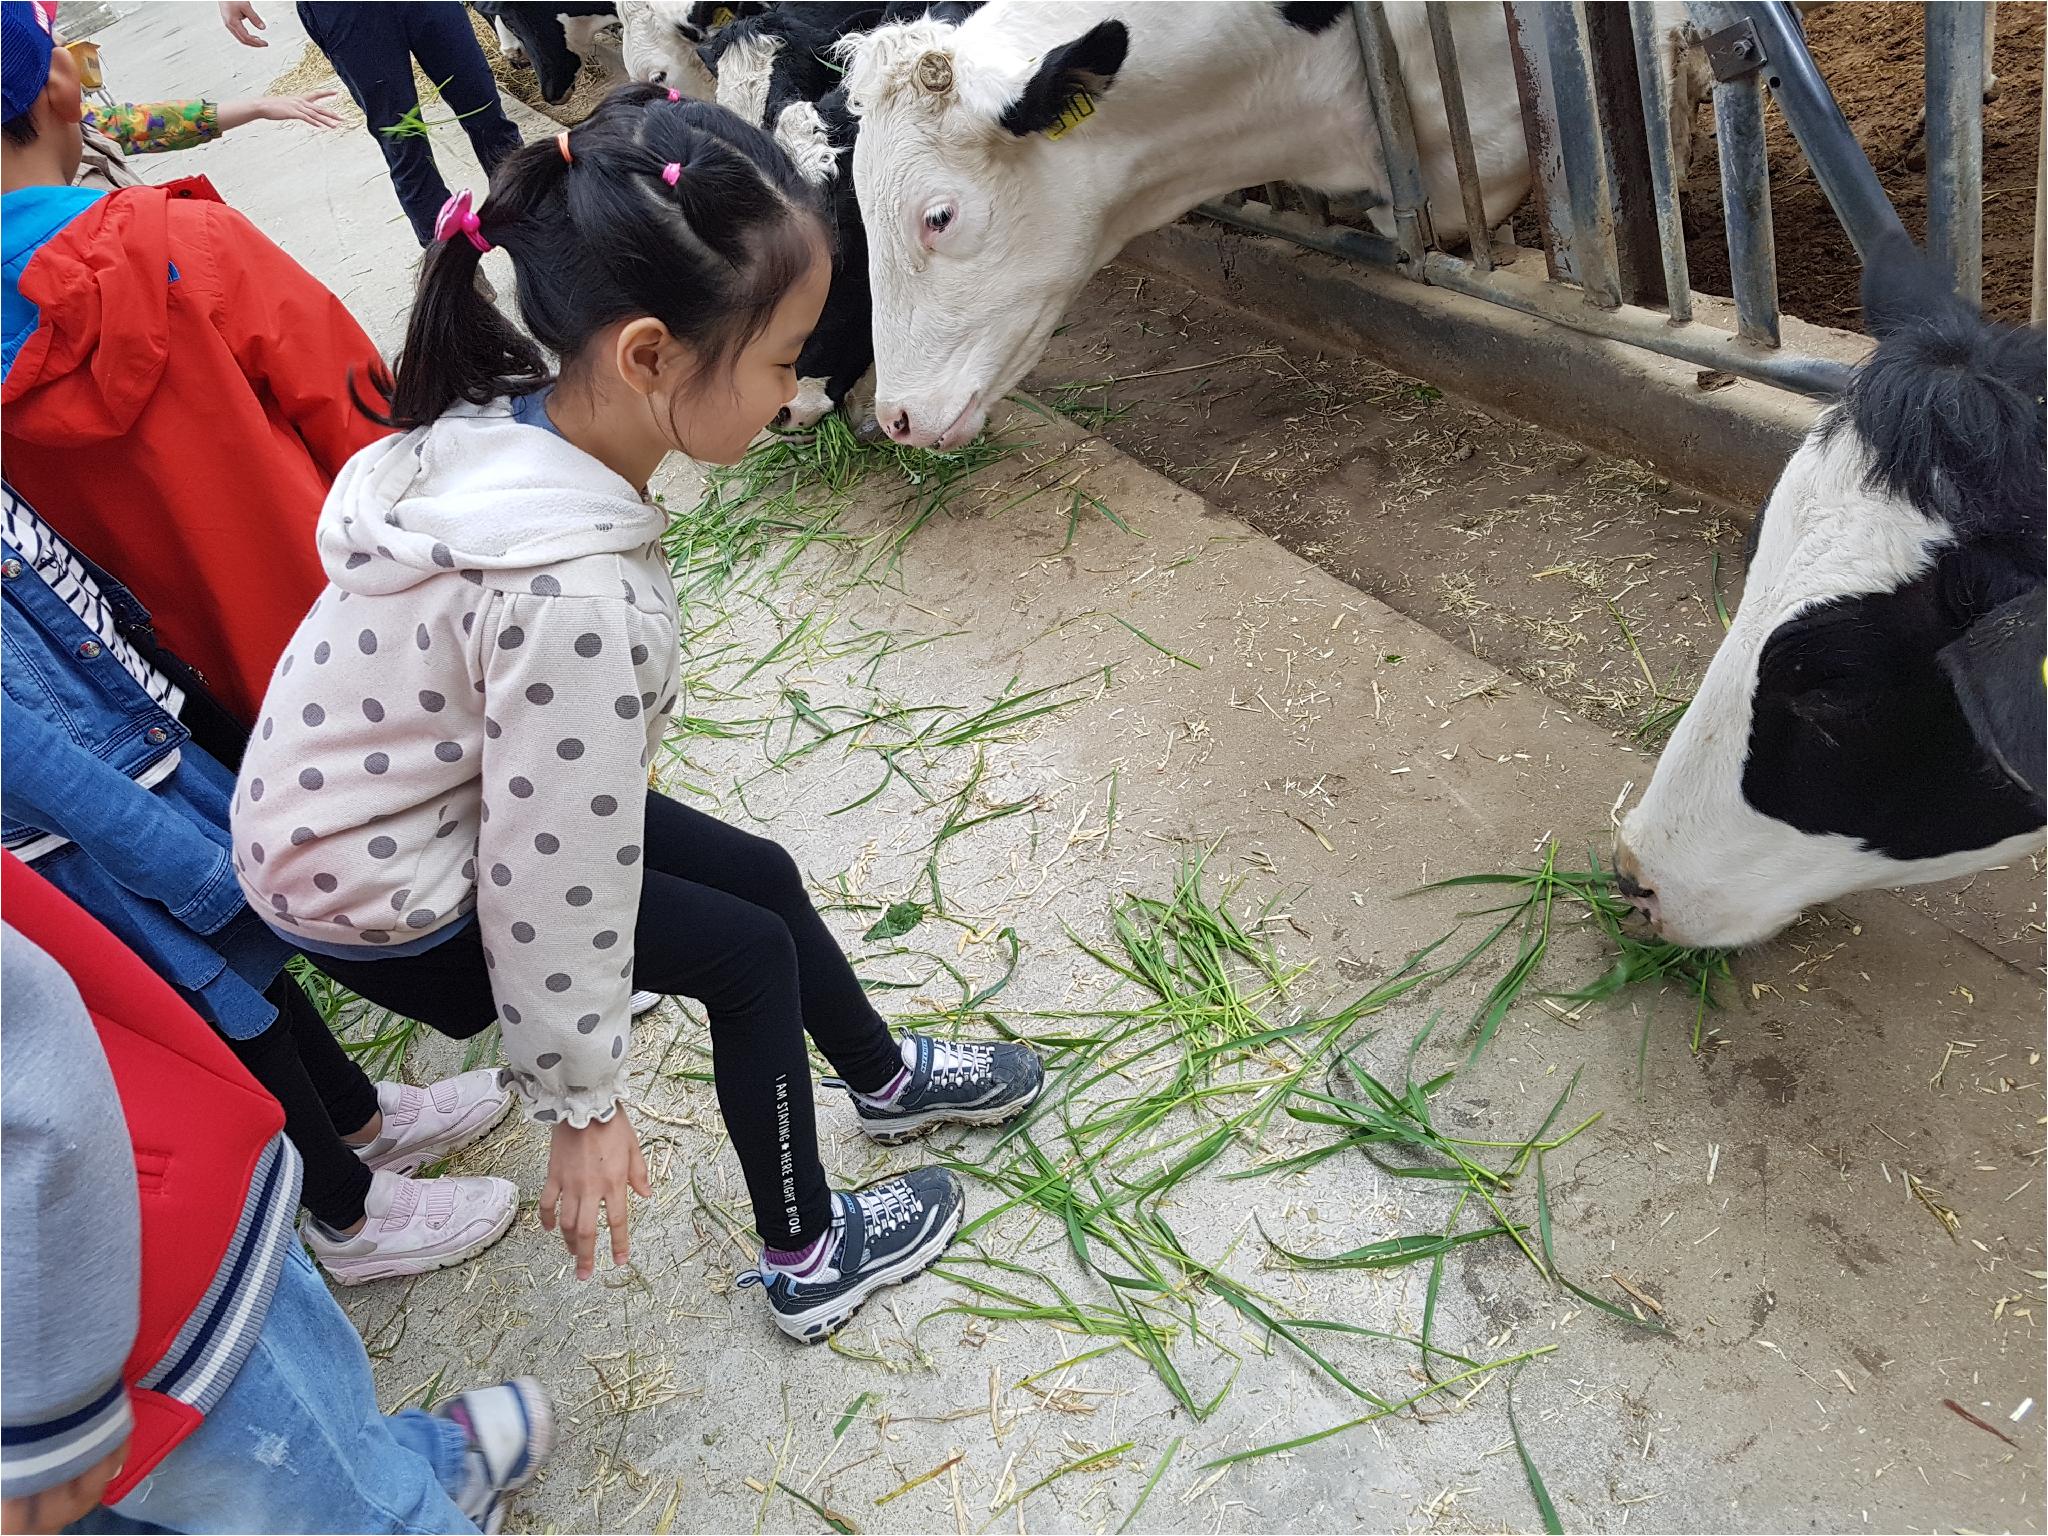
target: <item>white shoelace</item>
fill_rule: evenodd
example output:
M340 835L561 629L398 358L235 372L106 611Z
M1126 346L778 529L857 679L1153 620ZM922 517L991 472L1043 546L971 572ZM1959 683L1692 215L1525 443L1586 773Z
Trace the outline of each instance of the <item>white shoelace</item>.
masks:
M993 1071L993 1047L986 1043L962 1043L945 1040L933 1040L932 1080L937 1086L964 1087L990 1079Z
M867 1229L884 1235L919 1218L924 1212L923 1202L913 1191L906 1180L895 1179L874 1188L857 1192L853 1196Z

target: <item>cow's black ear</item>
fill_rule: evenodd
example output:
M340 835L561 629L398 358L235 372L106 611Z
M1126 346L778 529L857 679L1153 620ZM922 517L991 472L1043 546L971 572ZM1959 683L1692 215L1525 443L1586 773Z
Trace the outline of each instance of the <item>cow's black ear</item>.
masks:
M2043 588L2037 585L1983 616L1938 655L1979 745L2009 777L2041 802L2048 773L2048 614Z
M1011 133L1020 137L1046 131L1066 121L1070 103L1080 94L1098 95L1107 90L1125 61L1129 42L1127 26L1121 21L1111 20L1099 23L1082 36L1047 52L1020 96L1004 112L1000 121Z

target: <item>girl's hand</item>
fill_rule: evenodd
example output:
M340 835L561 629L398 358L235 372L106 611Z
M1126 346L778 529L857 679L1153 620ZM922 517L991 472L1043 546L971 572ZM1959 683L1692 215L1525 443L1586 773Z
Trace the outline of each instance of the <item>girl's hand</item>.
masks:
M548 1170L538 1205L542 1229L557 1230L574 1258L577 1280L588 1280L593 1273L599 1208L602 1204L610 1231L614 1267L625 1265L629 1258L628 1189L651 1199L651 1185L636 1133L622 1104L608 1121L592 1121L580 1130L560 1122L553 1127Z
M217 120L223 133L248 122L260 119L276 121L302 121L317 129L331 129L345 126L343 120L330 106L338 94L330 88L301 95L224 101L217 108Z

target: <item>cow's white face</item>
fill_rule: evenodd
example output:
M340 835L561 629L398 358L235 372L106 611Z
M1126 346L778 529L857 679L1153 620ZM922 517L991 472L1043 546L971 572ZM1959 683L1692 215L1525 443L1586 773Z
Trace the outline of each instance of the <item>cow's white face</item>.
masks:
M618 7L621 26L622 66L629 79L665 86L694 99L714 99L717 84L697 54L703 31L688 18L692 7L686 0L622 0Z
M1738 946L1769 938L1809 906L1853 891L1950 878L2021 856L2041 839L2041 739L2042 428L2040 338L1984 327L1970 314L1971 331L1926 331L1883 344L1854 396L1811 432L1772 492L1739 612L1638 806L1623 822L1616 863L1664 938L1689 945ZM1958 647L1994 629L2010 636L1990 684L1956 671ZM1893 469L1921 465L1923 494L1906 495ZM1965 695L1987 696L1992 723Z
M1023 380L1068 304L1099 266L1094 235L1101 221L1082 187L1058 185L1039 141L1014 144L947 142L920 123L890 135L891 125L869 122L855 143L854 179L866 223L872 300L877 314L896 318L876 331L877 402L883 426L901 442L949 450L979 434L992 405Z
M1093 96L1106 92L1123 57L1125 28L1111 20L1039 60L1019 60L1011 67L956 57L945 41L954 28L931 22L892 28L857 42L847 88L861 119L852 171L866 229L875 329L877 415L884 430L900 442L946 449L967 442L981 430L991 407L1020 382L1038 356L1067 305L1109 254L1100 249L1109 188L1089 152L1064 135L1049 138L1034 112L1057 114L1070 86L1085 80Z

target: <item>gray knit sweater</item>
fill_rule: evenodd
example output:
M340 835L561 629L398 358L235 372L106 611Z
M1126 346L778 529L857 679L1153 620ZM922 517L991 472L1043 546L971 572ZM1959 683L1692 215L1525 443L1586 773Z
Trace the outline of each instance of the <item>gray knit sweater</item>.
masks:
M582 1125L613 1111L626 1050L647 774L678 688L677 609L660 542L664 515L609 469L553 433L513 421L504 402L459 407L432 425L367 447L343 468L322 510L317 543L330 581L281 657L240 774L231 816L237 869L250 901L285 933L371 959L473 919L479 923L507 1059L533 1118Z

